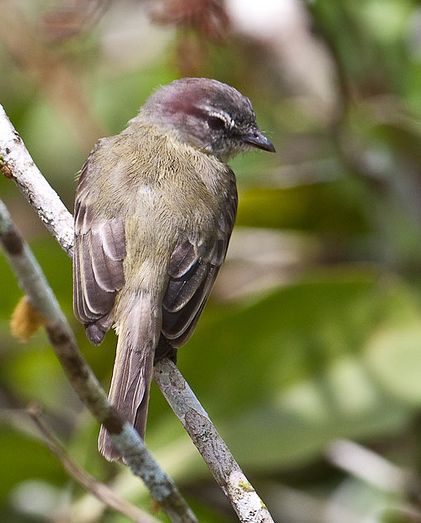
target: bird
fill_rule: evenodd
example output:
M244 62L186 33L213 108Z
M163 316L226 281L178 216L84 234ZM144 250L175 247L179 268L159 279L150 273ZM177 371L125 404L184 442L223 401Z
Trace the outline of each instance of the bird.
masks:
M87 338L95 345L100 344L108 330L115 328L118 339L109 395L109 399L123 418L134 426L144 439L154 363L165 357L176 361L177 350L189 339L204 308L226 254L235 219L238 201L235 175L227 162L237 154L255 148L275 153L274 145L259 128L250 100L233 87L214 79L202 78L182 78L160 87L148 98L137 114L120 134L99 139L79 172L75 198L74 220L73 305L75 316L84 325ZM122 459L106 429L101 425L98 441L99 450L108 461Z

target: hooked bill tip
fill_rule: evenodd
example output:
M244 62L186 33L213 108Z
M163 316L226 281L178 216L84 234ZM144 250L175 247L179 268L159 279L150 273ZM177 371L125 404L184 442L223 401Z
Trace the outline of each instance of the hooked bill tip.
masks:
M244 137L243 140L246 143L254 147L264 150L268 152L277 152L273 144L259 129L255 129L254 131Z

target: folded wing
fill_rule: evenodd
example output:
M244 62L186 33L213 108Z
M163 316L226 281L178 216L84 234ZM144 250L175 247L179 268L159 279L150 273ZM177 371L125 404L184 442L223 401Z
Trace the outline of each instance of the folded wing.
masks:
M161 338L158 347L157 355L158 359L168 352L169 347L176 348L182 345L189 337L206 303L219 270L225 258L234 223L237 206L237 195L234 183L232 189L227 198L226 206L221 213L218 223L218 227L212 239L208 240L201 238L185 238L178 243L171 257L169 268L169 281L163 301Z
M112 321L110 314L114 304L116 294L124 285L123 261L126 254L124 224L120 218L105 219L96 217L93 212L85 185L86 166L84 166L78 188L75 209L75 240L73 274L73 302L75 315L86 327L87 334L91 341L96 344L101 342L107 330L111 327Z

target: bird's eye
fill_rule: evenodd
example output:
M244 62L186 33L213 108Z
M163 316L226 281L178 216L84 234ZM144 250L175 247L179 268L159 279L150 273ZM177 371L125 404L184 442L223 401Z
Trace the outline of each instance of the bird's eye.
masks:
M226 127L226 123L225 120L217 116L208 116L207 121L209 128L216 131L224 129Z

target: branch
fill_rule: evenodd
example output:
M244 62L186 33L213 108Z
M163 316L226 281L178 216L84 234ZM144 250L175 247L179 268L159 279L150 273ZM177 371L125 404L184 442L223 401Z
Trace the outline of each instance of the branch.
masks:
M155 379L165 397L189 434L218 483L222 488L242 523L274 523L267 509L239 467L225 443L220 436L211 421L177 368L166 359L156 365ZM73 220L54 191L47 183L33 163L36 179L32 180L27 176L20 176L25 174L25 166L21 165L10 147L6 151L6 145L18 137L17 146L22 156L31 158L24 145L0 105L0 150L8 176L16 180L22 192L65 251L71 256L73 244ZM52 200L57 201L57 211L62 216L68 214L67 220L56 220L54 215L47 221L43 219L45 206ZM114 435L113 440L120 451L120 440ZM131 437L139 437L131 426ZM72 240L62 243L63 238ZM36 199L37 205L31 204ZM70 375L71 382L75 378ZM129 426L124 429L129 432Z
M159 523L159 520L117 496L108 486L98 481L75 463L71 459L69 455L55 436L50 430L42 416L41 408L31 405L27 411L37 426L50 450L58 459L71 477L107 506L121 513L136 523Z
M165 359L156 364L154 376L155 380L174 412L178 417L213 474L214 478L230 501L241 522L254 523L269 523L273 521L266 507L246 477L200 403L177 367L172 361Z
M111 4L111 0L74 0L54 7L43 16L46 33L50 40L54 42L57 41L61 42L87 32L97 23Z
M377 488L380 489L401 494L406 491L410 482L414 482L415 478L408 472L390 462L386 459L373 451L355 442L344 439L337 439L327 446L326 452L326 456L330 462L350 475L367 482Z
M5 176L14 180L25 197L49 231L67 253L71 256L73 247L73 218L57 194L44 178L28 152L21 138L10 122L2 106L0 104L0 169Z
M21 286L34 307L42 314L45 320L45 327L50 341L63 368L71 384L81 400L89 409L97 420L104 425L111 435L113 443L120 452L133 474L141 478L149 490L152 496L167 513L172 521L179 523L193 523L197 521L195 517L173 483L146 448L143 441L133 427L123 420L111 404L92 371L81 355L69 325L34 256L16 229L5 206L0 199L0 242Z

